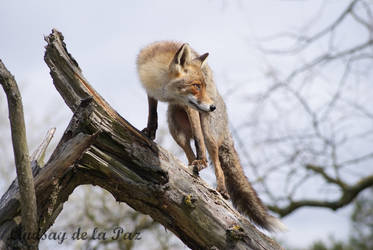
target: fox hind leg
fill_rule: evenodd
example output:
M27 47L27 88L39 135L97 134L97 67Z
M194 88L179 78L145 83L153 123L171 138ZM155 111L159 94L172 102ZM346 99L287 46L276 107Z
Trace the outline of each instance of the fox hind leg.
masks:
M192 164L196 159L196 157L191 147L190 143L190 139L184 137L186 136L178 134L174 136L173 137L177 143L184 151L187 157L188 161L188 165L192 165Z
M168 108L168 112L167 116L169 129L172 136L177 143L184 151L186 155L188 160L188 164L191 165L197 159L191 147L190 142L192 138L192 131L187 114L183 108L177 105L170 104Z
M168 123L170 132L174 139L177 143L184 151L188 159L188 164L193 167L193 172L198 175L199 171L205 168L207 165L204 139L202 133L199 115L198 111L194 111L194 110L177 105L173 104L169 104L167 118L168 116ZM194 139L197 153L197 157L194 153L190 145L191 139Z
M149 96L148 97L148 118L147 127L142 130L142 133L146 136L152 140L154 140L156 136L156 131L158 127L158 123L157 108L158 101L155 99Z

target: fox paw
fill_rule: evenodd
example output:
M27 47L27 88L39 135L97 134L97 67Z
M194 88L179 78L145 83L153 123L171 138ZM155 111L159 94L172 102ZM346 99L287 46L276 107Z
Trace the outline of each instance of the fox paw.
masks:
M218 186L216 190L222 195L224 199L229 200L230 198L230 197L225 187L223 188L222 188Z
M152 140L154 140L156 136L156 130L153 130L146 127L147 128L145 128L141 131L143 135L144 134L147 137Z
M200 160L195 160L191 163L192 169L193 167L193 172L195 175L199 175L199 171L200 171L205 168L207 167L207 161L204 159Z

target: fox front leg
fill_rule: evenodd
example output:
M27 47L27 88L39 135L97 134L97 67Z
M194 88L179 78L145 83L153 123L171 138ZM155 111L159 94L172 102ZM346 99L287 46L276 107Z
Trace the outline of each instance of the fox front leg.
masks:
M221 167L219 156L219 147L221 139L211 130L216 128L211 126L210 122L211 116L207 113L201 113L200 115L201 121L201 125L206 145L208 152L214 167L217 185L216 190L226 199L230 198L229 194L226 188L224 173Z
M193 169L194 173L198 174L199 171L207 167L206 148L202 131L199 113L198 111L189 107L186 107L186 110L191 128L193 136L193 138L195 142L196 151L197 155L197 159L192 162Z
M142 130L142 133L146 136L152 140L154 140L156 136L156 131L158 127L157 107L158 101L155 99L149 96L148 97L148 116L147 127Z

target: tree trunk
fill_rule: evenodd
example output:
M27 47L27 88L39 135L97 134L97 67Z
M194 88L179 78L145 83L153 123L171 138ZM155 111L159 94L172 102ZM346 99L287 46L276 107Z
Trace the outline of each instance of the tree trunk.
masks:
M55 30L45 38L47 42L45 60L50 69L54 84L74 115L61 140L46 165L36 172L35 180L40 236L46 232L61 211L63 204L78 185L85 184L98 185L111 193L117 201L124 202L139 212L147 214L173 232L188 246L193 249L282 249L279 245L259 231L235 210L213 189L198 177L194 176L192 172L174 156L143 135L110 107L88 83L82 74L77 63L67 51L62 34ZM0 244L9 248L16 247L20 237L19 218L19 196L17 183L13 182L9 189L0 201Z
M37 227L37 216L36 197L34 187L34 182L29 159L29 154L26 136L26 132L22 100L18 87L14 78L4 65L0 59L0 83L3 87L7 97L12 140L16 170L17 174L17 180L19 184L19 188L21 207L21 217L23 222L24 222L22 226L24 231L31 235L36 235L38 230ZM25 238L24 245L24 249L37 249L37 244L36 237Z

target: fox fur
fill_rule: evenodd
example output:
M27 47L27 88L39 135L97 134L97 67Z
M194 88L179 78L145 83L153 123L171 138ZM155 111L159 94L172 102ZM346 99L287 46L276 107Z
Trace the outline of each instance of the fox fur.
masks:
M214 166L217 183L217 190L226 198L230 198L239 212L247 216L257 225L269 231L282 231L286 228L278 219L270 215L245 175L239 160L229 128L226 106L215 85L210 67L206 63L207 53L200 56L187 44L165 41L151 44L140 51L137 60L137 67L140 80L148 95L149 109L148 124L143 133L154 140L157 127L157 101L169 102L167 116L170 133L178 144L185 152L190 165L194 166L197 172L207 166L206 155L205 151L207 150ZM190 143L193 138L195 142L197 156L193 152Z

